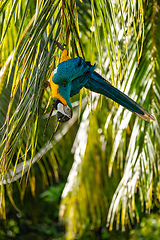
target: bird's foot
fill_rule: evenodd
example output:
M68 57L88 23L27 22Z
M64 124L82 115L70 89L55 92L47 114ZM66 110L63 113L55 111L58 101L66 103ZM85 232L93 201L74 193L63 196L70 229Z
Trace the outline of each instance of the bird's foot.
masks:
M55 44L56 42L57 47L63 51L67 45L65 44L61 44L56 40L54 39Z

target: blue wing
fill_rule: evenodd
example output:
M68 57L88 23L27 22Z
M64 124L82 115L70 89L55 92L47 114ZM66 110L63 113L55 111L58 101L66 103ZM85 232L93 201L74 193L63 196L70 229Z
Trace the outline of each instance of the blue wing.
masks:
M95 67L90 64L90 62L85 62L85 60L79 57L76 57L60 63L57 67L51 80L56 84L60 86L57 91L66 100L68 105L71 106L70 97L78 93L83 86L90 90L101 94L113 100L129 110L134 113L141 118L147 121L151 120L155 120L155 118L133 100L116 88L114 87L107 81L96 72L94 71Z
M102 77L96 72L94 71L91 75L87 82L86 81L85 87L90 90L101 94L115 101L116 102L129 110L134 113L141 118L147 121L151 120L155 120L155 118L138 104L122 92L113 86Z
M63 84L69 82L71 82L77 78L82 76L86 74L85 73L89 71L89 67L84 60L80 57L75 57L77 58L72 58L66 61L59 63L57 67L54 72L54 74L52 78L52 81L56 84Z

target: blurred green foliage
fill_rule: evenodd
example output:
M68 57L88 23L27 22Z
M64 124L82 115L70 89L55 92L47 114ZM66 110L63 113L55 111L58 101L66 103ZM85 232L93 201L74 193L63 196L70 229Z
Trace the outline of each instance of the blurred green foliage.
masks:
M18 0L2 0L0 4L0 76L0 131L1 144L0 150L1 158L0 173L3 195L0 214L4 219L0 221L0 240L9 240L13 239L22 240L54 240L93 239L107 240L149 239L150 235L159 237L159 224L158 215L144 218L154 208L155 212L159 210L160 192L159 162L160 150L160 104L159 72L160 66L160 36L158 30L160 26L160 3L156 0L146 1L138 0L134 1L88 0L46 0L34 1ZM156 117L157 121L146 123L104 97L100 97L84 90L78 95L71 98L74 106L72 119L59 127L51 142L49 141L56 122L55 112L52 116L43 141L43 133L53 100L49 101L51 92L48 87L44 93L44 83L59 62L61 52L54 43L54 37L61 43L66 43L68 51L71 57L82 56L93 65L96 61L96 71L142 105ZM134 230L136 222L141 222Z
M62 190L65 184L60 183L54 186L49 186L44 190L43 190L39 180L39 186L36 190L36 196L32 196L32 194L29 187L27 187L24 200L20 204L18 194L19 196L18 189L14 185L14 192L15 196L17 195L14 199L17 205L19 206L20 212L17 212L12 206L8 199L6 199L7 219L0 221L0 239L9 239L28 240L32 239L41 240L46 239L50 240L54 238L55 239L63 239L64 231L64 226L59 222L58 218L59 206L61 195Z
M159 213L155 214L153 213L148 216L149 217L142 218L141 222L138 224L137 225L134 229L130 231L130 240L155 240L159 239L160 235L160 217Z

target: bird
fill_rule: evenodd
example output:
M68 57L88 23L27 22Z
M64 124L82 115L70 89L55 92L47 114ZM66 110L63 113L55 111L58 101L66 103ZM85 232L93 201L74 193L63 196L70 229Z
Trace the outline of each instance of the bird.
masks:
M139 117L146 121L150 121L151 120L155 121L155 117L149 113L144 109L137 103L125 94L115 87L108 81L95 71L95 64L93 65L88 61L86 61L81 57L78 56L74 58L72 58L69 56L66 48L63 48L60 61L56 68L52 73L49 79L50 85L52 92L52 96L55 100L53 105L57 112L57 116L58 122L62 122L62 123L66 122L72 118L72 110L71 97L75 95L84 87L92 91L103 95L111 99L124 107L135 114Z

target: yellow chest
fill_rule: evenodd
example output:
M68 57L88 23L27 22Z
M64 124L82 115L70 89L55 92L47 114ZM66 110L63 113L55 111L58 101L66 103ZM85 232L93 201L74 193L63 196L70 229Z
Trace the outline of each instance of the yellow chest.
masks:
M52 78L54 73L53 71L50 77L50 84L52 92L52 97L58 99L65 105L67 105L67 103L65 99L59 94L61 93L58 93L58 91L59 85L54 83L52 80Z
M59 85L54 83L52 80L53 74L54 76L54 71L53 71L50 77L50 84L52 92L52 97L58 99L65 105L67 105L67 104L66 100L62 97L58 91ZM65 48L62 53L60 62L66 61L70 59L71 58L67 55L67 51Z

